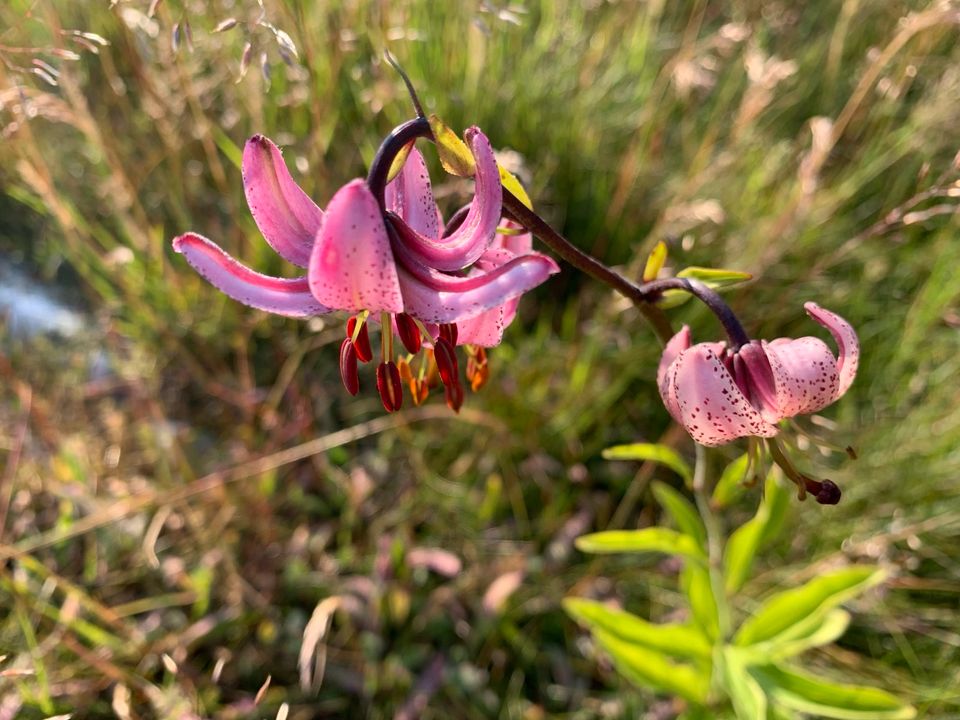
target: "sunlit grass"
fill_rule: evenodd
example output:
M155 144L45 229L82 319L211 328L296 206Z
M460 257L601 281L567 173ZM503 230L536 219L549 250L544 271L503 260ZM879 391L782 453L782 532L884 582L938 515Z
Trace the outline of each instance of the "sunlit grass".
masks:
M173 717L178 707L204 717L269 716L288 701L292 717L394 716L441 657L446 677L430 699L427 717L633 717L654 703L593 662L558 603L567 593L620 598L643 616L663 617L679 606L669 569L625 559L587 559L572 549L572 537L590 530L657 520L647 486L654 471L601 460L600 450L619 442L662 440L689 454L687 437L670 428L653 383L659 345L634 311L611 294L567 272L523 302L520 319L491 357L493 378L456 418L434 397L427 410L384 420L375 394L347 397L335 372L339 322L294 323L250 311L218 295L170 251L169 239L186 229L204 233L263 271L285 272L259 237L244 202L237 157L245 137L260 131L282 143L294 174L322 205L344 181L363 174L382 135L411 112L400 80L377 58L388 45L410 73L426 105L455 128L477 123L499 147L517 150L536 206L577 244L638 274L652 244L665 239L674 265L713 265L751 271L756 281L728 296L751 332L763 337L814 332L801 307L810 298L844 315L861 331L864 363L851 393L829 413L833 440L857 447L858 462L808 453L845 491L838 509L798 504L791 532L754 582L756 590L809 577L839 553L889 565L893 582L858 606L843 648L812 661L909 697L932 718L960 712L956 688L960 439L956 387L958 336L956 112L960 89L955 8L937 3L541 3L497 15L462 3L267 3L268 18L295 40L303 66L289 71L261 30L248 75L239 82L244 28L209 33L224 18L256 19L257 3L160 3L152 20L146 2L96 3L14 0L0 7L0 46L76 49L78 62L39 54L61 71L57 88L17 71L32 55L6 53L0 68L0 247L38 276L65 286L90 313L90 335L67 342L4 340L0 357L0 558L0 656L0 709L21 701L23 718L83 710L93 717L141 717ZM319 690L303 691L297 663L304 631L318 602L340 597L330 625L314 649L327 658L320 683L312 656L306 676ZM463 562L451 578L410 564L407 553L415 547L443 548ZM671 313L705 339L717 333L714 321L691 303ZM95 56L58 30L97 32L112 43ZM171 52L170 31L189 16L196 49ZM524 578L498 610L483 602L492 583ZM450 208L461 202L461 184L438 182ZM259 67L261 49L273 67L269 89ZM269 674L273 678L255 714L251 702Z

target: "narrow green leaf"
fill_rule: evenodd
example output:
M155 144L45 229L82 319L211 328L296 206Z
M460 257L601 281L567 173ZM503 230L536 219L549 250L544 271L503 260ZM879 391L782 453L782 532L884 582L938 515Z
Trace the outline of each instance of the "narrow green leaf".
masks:
M758 550L764 542L773 538L782 526L786 509L787 493L777 480L776 473L770 472L765 483L764 493L754 517L736 530L731 536L724 555L724 567L725 585L727 592L731 594L740 589L749 577ZM776 526L775 531L770 531L771 523Z
M793 625L782 633L769 640L745 647L740 647L741 652L755 665L765 665L790 658L812 648L827 645L837 640L846 631L850 621L850 614L838 607L823 615L815 614Z
M428 119L434 138L442 166L449 173L457 176L468 177L473 176L475 167L472 154L467 146L452 129L447 126L438 116L431 114Z
M746 664L736 648L726 647L723 652L723 671L722 675L725 688L733 705L738 720L767 720L767 697L757 680L749 672Z
M681 531L694 538L702 548L706 548L707 535L705 527L696 509L691 502L675 489L657 480L652 486L653 493L658 502L670 515Z
M687 563L681 573L680 579L682 591L687 599L694 622L711 642L715 641L719 636L719 611L707 567L699 563Z
M393 160L388 171L387 180L388 183L395 179L402 169L414 146L414 141L411 141L402 147L400 151L396 155Z
M506 190L510 191L518 199L529 209L533 209L532 201L524 188L518 179L511 173L498 164L498 169L502 186Z
M842 603L860 594L883 580L886 573L874 566L854 566L820 576L797 588L778 593L770 598L748 619L744 622L734 639L735 644L741 646L752 645L775 637L794 625L813 615L822 616Z
M657 691L673 694L695 703L704 703L709 689L709 675L692 665L673 662L659 652L631 644L601 629L593 633L598 643L610 656L618 670L633 683Z
M236 145L226 132L215 124L212 129L214 141L218 148L236 169L240 170L242 163L242 148Z
M749 455L744 453L726 466L722 473L720 478L715 487L712 496L712 502L715 507L720 508L726 507L742 493L749 463Z
M722 290L735 285L751 278L750 274L737 271L695 267L688 267L678 272L676 277L698 279L709 287L716 290ZM664 291L658 305L667 309L678 306L689 300L690 294L682 290L671 289Z
M474 175L475 169L475 164L473 156L468 146L459 136L436 115L431 114L428 119L435 141L442 166L448 173L462 177L470 177ZM527 207L532 209L532 203L525 189L515 176L498 164L498 169L502 186L513 194Z
M675 624L657 624L649 622L631 613L609 607L599 602L580 598L565 598L563 602L563 607L569 615L592 631L603 631L625 642L662 652L675 657L698 659L709 659L711 652L711 647L705 636L696 628L687 625Z
M576 541L576 545L582 552L603 554L614 553L637 553L656 552L683 556L701 562L707 560L703 550L692 537L669 529L656 527L637 530L616 530L599 532L579 537Z
M841 684L791 668L773 665L769 665L753 669L758 678L776 704L813 716L841 720L909 720L916 717L916 710L893 695L883 690L871 687Z
M666 244L659 240L648 256L642 278L644 282L649 282L656 279L664 265L668 255L668 249Z
M691 266L685 268L678 272L676 276L682 278L696 279L709 284L715 287L728 286L746 281L752 279L752 274L745 272L734 270Z
M620 445L605 449L601 455L607 460L627 460L652 461L667 466L683 478L688 485L692 483L692 470L679 454L671 448L661 444L645 443L633 443L635 444Z

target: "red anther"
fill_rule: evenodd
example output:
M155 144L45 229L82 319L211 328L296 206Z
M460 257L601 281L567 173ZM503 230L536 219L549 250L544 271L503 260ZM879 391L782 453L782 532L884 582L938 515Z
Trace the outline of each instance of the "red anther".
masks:
M445 396L447 405L454 411L458 413L464 401L464 393L463 388L459 381L445 385Z
M420 330L413 318L409 315L405 313L400 313L395 315L395 319L399 336L403 344L409 353L414 355L418 353L422 344L422 338Z
M379 363L376 373L378 391L385 409L389 412L394 412L400 409L402 405L402 384L398 367L391 361Z
M835 505L839 503L842 494L840 488L832 481L828 479L821 481L816 481L805 477L805 489L813 495L818 503L824 505Z
M367 325L365 321L360 329L355 342L353 343L356 351L357 358L364 363L369 362L373 356ZM355 316L348 319L346 330L347 337L352 339L356 328L357 319Z
M445 386L449 386L458 382L458 363L454 347L450 341L441 335L434 343L434 354L436 363L441 380Z
M347 391L352 395L357 395L359 388L357 353L354 345L348 336L342 343L340 350L340 370L343 383Z
M439 324L439 336L447 340L451 346L456 347L458 336L458 326L454 323Z

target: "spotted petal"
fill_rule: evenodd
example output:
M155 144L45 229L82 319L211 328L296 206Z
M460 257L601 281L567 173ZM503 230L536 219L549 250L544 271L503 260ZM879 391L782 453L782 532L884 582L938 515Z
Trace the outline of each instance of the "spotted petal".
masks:
M432 191L427 165L422 155L417 149L413 148L397 177L386 186L385 195L386 207L403 219L408 226L424 237L436 241L440 235L440 223L438 209Z
M455 231L443 238L425 236L407 222L407 228L401 231L399 239L407 245L413 257L426 266L446 271L454 271L472 265L492 243L501 213L502 192L496 160L489 142L479 129L473 127L467 130L465 136L476 161L475 176L476 180L475 195L465 219Z
M426 322L446 323L459 322L475 317L529 291L560 270L550 257L536 253L516 257L501 265L486 272L476 272L466 276L452 275L438 271L419 262L402 242L395 242L393 246L399 263L397 264L405 311Z
M778 408L783 418L815 412L832 403L838 396L839 378L836 362L829 348L822 340L812 337L804 337L796 339L782 338L763 344L774 377Z
M505 327L509 324L506 317L508 307L512 307L510 319L511 321L519 298L514 298L503 305L495 307L472 318L458 322L458 345L475 345L485 347L495 347L501 343Z
M404 311L404 303L401 295L396 265L379 207L376 200L363 180L357 179L347 184L336 193L330 202L313 248L308 271L309 287L318 301L335 309L356 312L364 310L397 313Z
M665 406L670 414L677 422L682 424L679 408L670 390L674 382L676 371L675 362L679 354L691 346L691 332L689 326L684 325L668 342L663 351L657 373L657 380L660 394Z
M839 379L836 398L841 397L849 388L857 373L860 351L858 338L852 326L839 316L827 310L812 302L806 302L804 307L808 314L817 322L829 330L837 343L839 348L839 355L836 362L839 375Z
M740 390L714 349L702 343L681 352L674 362L676 369L669 390L671 396L670 403L676 403L682 423L695 441L708 446L721 445L739 437L750 436L771 437L777 433L777 427L765 421Z
M209 282L231 298L249 306L269 312L292 317L306 317L329 312L330 308L318 303L311 293L305 277L288 279L265 276L248 268L230 256L218 246L203 236L188 232L174 239L173 244L175 251L182 254L194 269Z
M255 222L266 240L276 252L288 261L301 267L307 267L315 237L323 218L323 212L294 181L288 170L278 147L263 135L255 135L248 140L244 149L242 163L243 182L246 198Z

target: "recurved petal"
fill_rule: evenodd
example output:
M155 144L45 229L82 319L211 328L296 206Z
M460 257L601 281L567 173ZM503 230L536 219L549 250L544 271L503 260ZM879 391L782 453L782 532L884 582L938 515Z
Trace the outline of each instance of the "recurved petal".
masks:
M682 424L696 441L704 445L712 446L724 444L739 437L752 436L772 437L777 433L777 427L765 421L739 389L734 380L710 344L702 343L681 352L674 362L675 371L669 389L678 406Z
M203 236L188 232L174 239L173 244L174 250L182 254L196 271L219 290L235 300L252 307L277 314L293 317L306 317L329 312L330 308L319 303L311 294L306 277L288 279L265 276L250 269L231 257L218 246Z
M674 363L679 354L691 346L691 332L689 326L685 325L668 341L661 358L657 374L658 387L663 402L670 414L677 422L682 424L679 408L670 391L676 370Z
M510 310L510 320L512 320L519 299L515 298L502 305L482 313L472 318L458 322L458 345L464 345L468 344L484 347L493 347L499 345L502 340L504 329L508 323L506 317L508 309Z
M263 135L255 135L248 140L244 149L242 161L242 171L245 194L254 220L266 240L277 253L290 262L302 267L307 267L315 237L323 218L323 212L294 181L289 172L278 147Z
M426 238L433 240L439 239L440 226L438 209L432 191L427 165L422 155L417 149L413 148L397 177L386 186L385 195L386 207L404 220L407 225Z
M443 238L425 236L408 223L398 223L398 240L405 245L416 259L429 267L447 271L459 270L473 264L486 250L492 242L501 213L502 190L495 158L489 141L476 127L467 130L465 136L475 159L475 195L465 219L455 231Z
M525 293L543 282L551 275L560 271L557 265L549 256L533 253L515 258L489 271L463 276L448 275L423 265L398 248L398 270L405 311L426 322L457 323L477 316Z
M310 290L318 301L337 310L399 313L404 310L395 261L382 217L376 200L363 180L357 179L344 186L331 199L312 251L308 274Z
M829 330L838 344L839 354L836 362L839 375L838 387L836 397L838 398L846 392L852 383L857 373L860 349L858 337L852 326L838 315L821 307L813 302L806 302L804 307L808 314L817 322Z
M791 340L783 338L763 343L774 377L778 407L783 418L814 412L834 402L838 396L839 378L836 361L828 346L820 339L809 336Z

